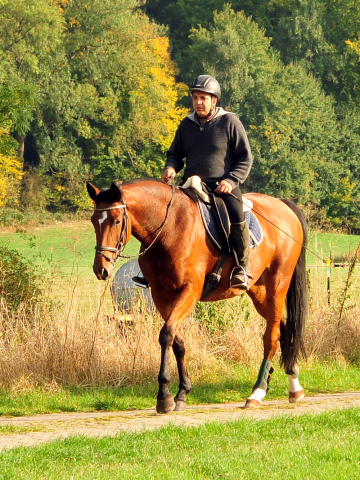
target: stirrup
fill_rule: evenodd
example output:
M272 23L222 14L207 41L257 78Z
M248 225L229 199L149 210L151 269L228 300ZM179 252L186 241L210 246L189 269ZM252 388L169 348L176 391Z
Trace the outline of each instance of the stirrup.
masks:
M150 284L143 276L135 276L133 277L132 278L133 283L134 282L136 286L146 289L149 288Z
M248 280L248 276L246 272L245 268L240 265L237 265L233 270L232 275L230 280L230 284L232 288L238 288L247 290L249 289ZM236 279L237 276L241 276L239 280ZM244 277L242 280L242 276Z

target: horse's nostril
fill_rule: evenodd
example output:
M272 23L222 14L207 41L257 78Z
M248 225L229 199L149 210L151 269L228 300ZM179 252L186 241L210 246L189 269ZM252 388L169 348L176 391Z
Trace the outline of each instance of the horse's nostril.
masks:
M108 273L107 269L103 268L101 272L101 277L104 281L105 280L108 278Z

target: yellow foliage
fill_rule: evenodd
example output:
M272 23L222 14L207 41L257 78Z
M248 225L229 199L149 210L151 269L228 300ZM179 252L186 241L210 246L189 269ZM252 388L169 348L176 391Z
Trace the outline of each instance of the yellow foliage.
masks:
M350 49L355 51L359 56L359 62L360 60L360 37L357 38L359 39L354 41L346 40L345 42L350 48Z
M0 153L0 207L4 204L4 200L6 196L8 187L11 180L16 179L20 180L24 174L22 171L22 162L19 161L17 157L13 156L13 157L6 156Z
M78 20L77 20L74 18L70 18L69 21L70 27L73 28L80 27L81 25Z
M155 133L156 142L160 147L164 151L168 149L175 134L176 129L182 118L189 113L188 109L176 106L179 99L186 95L188 90L185 84L176 83L175 77L176 69L175 65L171 58L170 53L169 38L161 36L151 36L153 27L150 23L147 27L148 31L142 31L143 38L139 46L139 50L147 56L148 62L146 74L137 80L136 89L132 93L134 101L139 107L143 101L146 105L146 109L142 109L142 119L147 128L151 127L153 135ZM151 99L154 99L154 104L151 106ZM141 130L144 134L145 129ZM153 131L157 128L157 132Z
M349 202L349 204L352 200L352 193L355 186L355 184L350 181L349 177L346 177L338 179L338 183L339 187L337 192L330 192L330 196L339 203Z
M274 152L277 152L280 146L285 144L289 144L291 141L291 134L293 133L291 127L286 125L282 125L276 124L276 130L272 127L271 122L274 120L266 118L264 119L267 123L263 125L263 134L267 139L271 148Z
M22 163L15 154L15 152L12 148L8 146L8 142L10 137L9 129L5 129L0 127L0 207L4 204L4 200L7 194L8 189L11 183L15 180L20 180L24 174L22 170Z

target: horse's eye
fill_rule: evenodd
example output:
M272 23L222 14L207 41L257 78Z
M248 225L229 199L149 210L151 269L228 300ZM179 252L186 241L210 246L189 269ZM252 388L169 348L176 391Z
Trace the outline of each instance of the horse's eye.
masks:
M122 220L118 219L116 221L115 219L114 225L116 226L120 225L121 221Z

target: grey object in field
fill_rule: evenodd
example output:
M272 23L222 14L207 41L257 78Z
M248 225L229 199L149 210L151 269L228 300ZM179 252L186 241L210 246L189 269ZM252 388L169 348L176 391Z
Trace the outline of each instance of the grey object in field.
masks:
M148 310L152 310L155 309L151 296L150 289L145 289L137 287L132 280L132 277L141 274L139 264L137 259L132 259L120 267L120 268L115 275L112 285L112 292L115 304L122 313L129 313L140 304L140 308Z

